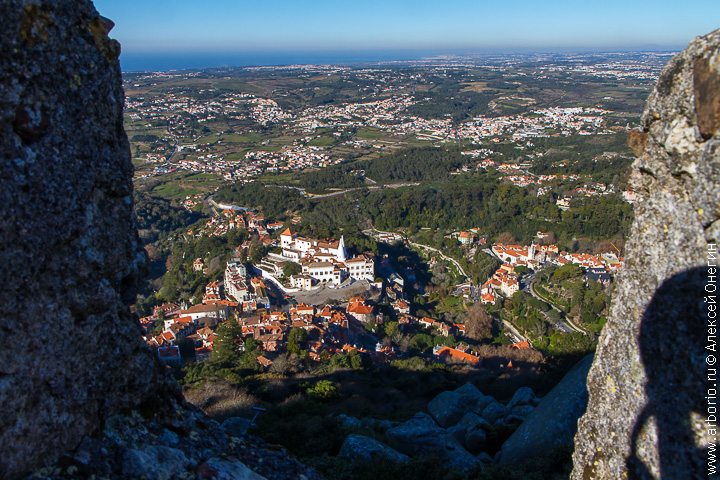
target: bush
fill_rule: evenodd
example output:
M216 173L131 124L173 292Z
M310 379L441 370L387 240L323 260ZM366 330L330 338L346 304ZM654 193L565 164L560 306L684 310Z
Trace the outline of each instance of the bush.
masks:
M338 396L337 386L332 382L328 380L320 380L311 387L306 390L307 394L313 397L319 398L326 399L334 398Z
M397 369L403 370L418 371L428 371L436 369L443 369L446 367L442 364L438 363L429 365L423 358L419 357L412 357L405 359L399 359L391 361L391 366Z

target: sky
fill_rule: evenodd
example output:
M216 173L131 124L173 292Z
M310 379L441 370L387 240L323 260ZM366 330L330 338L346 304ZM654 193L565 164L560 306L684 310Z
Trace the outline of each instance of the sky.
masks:
M146 0L95 0L97 11L117 23L110 36L119 40L127 54L230 52L426 51L452 53L499 51L636 50L640 49L673 50L682 48L694 37L720 27L720 0L432 0Z

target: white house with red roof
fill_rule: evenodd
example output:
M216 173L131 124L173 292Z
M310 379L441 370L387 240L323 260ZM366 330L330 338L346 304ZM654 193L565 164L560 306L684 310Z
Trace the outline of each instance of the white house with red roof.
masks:
M399 299L394 302L393 303L392 305L395 311L400 314L410 314L410 307L409 303L402 299Z
M473 243L474 237L472 233L468 231L461 231L458 235L458 240L461 244L465 245Z
M510 264L503 264L494 272L493 276L489 278L486 282L482 284L480 292L481 294L481 302L485 304L494 304L496 300L495 294L500 293L508 298L519 290L519 282L516 274L514 265Z
M347 314L348 314L357 320L364 323L370 322L374 319L373 308L371 305L366 304L363 298L359 297L354 297L349 300L348 305L346 309Z

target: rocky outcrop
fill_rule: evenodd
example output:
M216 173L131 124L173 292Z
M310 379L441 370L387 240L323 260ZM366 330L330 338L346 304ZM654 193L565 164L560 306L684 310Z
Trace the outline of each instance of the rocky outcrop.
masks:
M524 387L517 391L507 406L484 394L472 384L467 383L456 389L440 393L430 401L427 408L429 413L419 412L407 421L397 424L385 420L359 419L340 414L337 418L344 428L354 431L370 429L380 432L388 444L409 457L420 458L435 458L454 469L467 471L481 467L486 463L492 463L493 459L486 450L490 449L494 453L491 437L495 443L498 437L503 438L508 435L533 412L538 400L530 388ZM361 435L352 434L347 437L340 454L348 458L355 457L366 462L371 455L361 454L365 448L381 456L387 445ZM566 443L571 443L573 430L567 436ZM577 420L579 413L575 413L573 423Z
M150 445L143 449L131 448L125 450L123 458L122 469L122 474L129 478L139 478L143 476L159 480L170 480L179 476L187 469L189 462L183 451L176 448L160 445Z
M455 425L447 429L466 449L472 453L478 453L485 445L488 436L487 432L491 430L492 426L488 422L475 412L470 411L464 415L460 421Z
M643 113L641 131L631 135L630 144L638 156L633 166L631 185L639 197L635 207L635 218L626 248L626 265L619 277L608 321L600 338L597 353L588 378L589 402L586 414L581 418L575 440L573 480L632 478L705 478L705 448L709 440L702 420L707 392L705 359L708 330L705 284L709 282L708 248L720 240L720 30L693 41L687 49L672 60L662 73Z
M492 424L503 420L511 412L506 406L496 401L493 397L485 395L470 383L467 383L453 391L446 391L439 394L430 401L427 407L429 413L438 425L444 428L451 427L456 424L469 412L474 412L481 415L483 419Z
M235 434L228 431L196 409L171 398L163 397L128 412L109 416L100 431L90 437L85 437L77 448L66 453L52 465L34 472L27 480L76 480L80 478L103 478L115 480L136 479L156 480L167 479L247 480L288 480L292 479L321 480L320 476L294 459L282 448L268 446L260 439Z
M388 430L386 434L390 440L396 443L400 448L405 449L410 453L419 449L431 453L436 450L447 435L446 431L442 428L427 414L419 411L416 415L399 425Z
M352 434L347 437L342 445L338 457L345 458L351 462L362 462L387 461L399 463L403 463L408 461L409 457L393 449L379 441L373 438L362 435Z
M0 164L0 262L4 265L0 298L0 403L4 412L0 419L0 478L14 479L33 469L28 479L127 478L163 479L178 478L277 480L304 478L314 480L320 476L290 457L283 449L264 447L261 440L247 438L242 418L226 422L224 428L184 402L176 386L163 375L141 339L141 330L127 307L135 298L135 283L144 268L144 256L133 220L132 171L128 141L123 129L123 94L118 60L119 44L106 36L113 23L99 16L89 0L8 0L0 3L0 148L3 158Z
M447 427L453 425L458 422L463 415L468 411L470 407L458 393L451 391L447 391L441 393L431 400L427 407L428 411L435 421L442 427Z
M348 414L339 414L336 418L340 425L348 429L369 429L381 432L385 432L390 428L397 426L399 422L392 421L385 419L378 419L367 417L359 418L347 415Z
M200 475L208 476L214 480L267 480L266 477L259 475L240 462L221 458L213 457L204 463L204 468Z
M0 163L0 261L2 268L0 299L0 404L5 412L0 418L0 477L10 478L42 462L52 461L59 452L77 446L83 435L98 428L103 418L120 409L138 404L157 388L155 361L142 344L138 325L131 317L127 305L135 296L133 285L144 262L132 215L132 168L128 142L123 129L123 94L118 63L119 45L106 36L112 24L99 16L89 0L7 0L0 3L0 149L3 157Z
M586 379L592 360L592 356L586 356L545 396L536 408L504 443L498 458L499 463L508 465L534 462L555 458L571 450L578 420L586 409L588 398L586 386ZM513 405L513 410L521 408L520 402L531 402L535 399L531 390L522 388L517 391L509 405Z
M444 462L451 468L462 470L468 470L477 466L481 461L467 451L451 433L442 428L427 414L419 412L414 417L403 423L388 430L386 434L392 445L405 454L413 456L434 457Z
M528 406L537 406L539 402L534 392L531 388L527 387L520 387L514 394L507 406L508 408L513 409L517 407Z

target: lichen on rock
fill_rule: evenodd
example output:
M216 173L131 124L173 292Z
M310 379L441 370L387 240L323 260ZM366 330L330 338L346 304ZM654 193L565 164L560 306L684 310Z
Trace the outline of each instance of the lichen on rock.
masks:
M141 329L127 307L135 298L135 283L144 271L145 256L139 241L133 213L131 157L123 124L124 97L118 60L119 44L107 37L113 23L99 16L90 0L9 0L0 3L0 148L3 157L0 163L0 261L3 265L0 295L0 402L5 412L0 418L0 479L28 478L35 480L91 478L194 478L279 480L302 478L314 480L320 476L292 458L285 450L265 447L262 441L222 427L184 401L177 385L165 375L141 338Z
M577 480L632 478L704 478L707 438L701 417L706 389L704 354L706 327L703 301L707 270L708 248L720 241L720 36L719 30L695 40L666 67L648 101L642 120L642 131L631 136L630 143L638 157L633 166L631 185L639 197L635 205L635 218L626 248L626 266L619 276L608 322L603 330L588 379L589 405L576 433L572 479Z
M141 341L139 328L126 306L135 295L133 286L145 259L136 232L132 210L132 167L128 141L123 129L123 94L117 55L110 55L114 42L96 28L104 22L89 0L0 1L0 112L0 180L0 258L3 288L0 292L0 404L5 412L0 419L0 478L10 478L57 457L62 451L76 447L84 435L97 429L108 414L140 403L159 387L156 363Z

